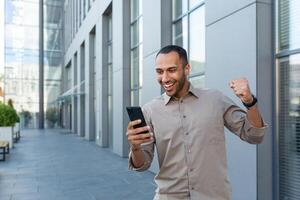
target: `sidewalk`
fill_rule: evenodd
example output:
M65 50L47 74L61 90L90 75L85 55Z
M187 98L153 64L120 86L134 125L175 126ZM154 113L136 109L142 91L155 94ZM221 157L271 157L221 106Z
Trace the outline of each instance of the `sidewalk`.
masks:
M155 187L153 180L154 174L147 172L140 173L129 171L127 165L127 159L121 158L108 149L99 147L93 142L89 142L73 134L66 134L61 132L49 130L42 131L38 130L22 130L20 142L16 144L5 162L0 162L0 199L3 200L149 200L153 199Z

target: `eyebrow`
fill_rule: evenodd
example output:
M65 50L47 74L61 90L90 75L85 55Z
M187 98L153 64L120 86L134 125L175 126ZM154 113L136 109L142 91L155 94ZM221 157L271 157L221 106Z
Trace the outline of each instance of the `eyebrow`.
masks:
M178 65L172 65L168 67L167 68L167 69L171 68L175 68L173 67L178 68ZM158 69L162 69L158 67L160 66L156 66L155 69L157 70Z

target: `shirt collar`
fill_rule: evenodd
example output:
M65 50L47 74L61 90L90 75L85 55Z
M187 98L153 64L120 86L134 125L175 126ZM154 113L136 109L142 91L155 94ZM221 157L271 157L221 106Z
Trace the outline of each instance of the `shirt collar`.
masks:
M200 94L199 90L196 88L190 83L189 86L189 94L191 94L197 98L199 98ZM170 101L172 98L172 96L168 96L165 92L163 95L164 102L166 106Z

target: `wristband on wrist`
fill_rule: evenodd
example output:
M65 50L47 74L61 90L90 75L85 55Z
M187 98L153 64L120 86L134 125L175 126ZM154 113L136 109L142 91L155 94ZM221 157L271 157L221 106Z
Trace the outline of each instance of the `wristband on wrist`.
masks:
M251 103L244 103L242 100L243 105L248 109L249 109L257 103L257 98L252 94L253 99Z

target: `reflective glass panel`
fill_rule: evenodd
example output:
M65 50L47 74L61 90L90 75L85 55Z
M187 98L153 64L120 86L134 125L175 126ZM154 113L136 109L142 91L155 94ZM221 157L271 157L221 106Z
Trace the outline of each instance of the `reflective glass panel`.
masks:
M300 1L298 0L278 0L277 12L277 20L278 18L277 27L278 31L277 32L277 51L286 50L290 50L298 48L300 48L300 13Z
M108 37L109 35L108 40L108 41L112 41L112 15L109 15L108 18Z
M184 17L173 25L173 44L175 44L179 46L181 46L187 50L188 48L188 30L187 25L188 21L186 20L189 18L185 17Z
M5 82L5 99L12 99L14 103L14 106L18 112L25 111L31 112L34 115L38 110L38 77L39 71L38 67L39 59L39 55L38 51L39 47L39 37L38 35L39 31L38 27L39 23L38 17L39 11L38 1L31 0L25 1L26 0L21 1L5 0L5 27L4 31L5 37L5 42L4 46L5 52L4 74ZM31 127L34 128L34 121L31 121L32 125Z
M139 87L139 48L136 48L131 51L131 89L138 89Z
M187 12L188 8L188 1L186 0L173 0L173 5L172 3L173 9L173 20L177 19L179 17L183 14Z
M131 47L134 47L138 45L139 43L139 26L138 21L137 21L133 23L131 27Z
M141 88L143 84L143 47L142 43L139 47L139 88Z
M205 0L189 0L189 10L195 7L204 1Z
M190 40L189 55L191 67L191 75L197 73L204 73L205 57L205 17L204 6L203 6L193 11L190 15L190 24L189 28Z
M36 3L29 1L18 1L6 0L5 3L5 10L6 8L5 17L5 22L9 24L14 24L21 25L26 26L24 25L34 26L38 26L39 24L39 18L36 16L39 12L39 6L37 2Z
M140 100L139 97L139 90L132 90L131 93L131 105L135 105L135 106L139 105Z
M108 63L111 63L112 61L112 46L110 43L108 46Z
M137 19L137 18L139 15L139 2L141 1L137 0L132 0L130 1L131 5L131 22L132 22Z
M300 165L296 163L300 163L300 54L279 59L277 64L279 75L279 83L280 81L279 90L279 125L278 129L279 133L279 192L280 199L298 200L300 195Z

